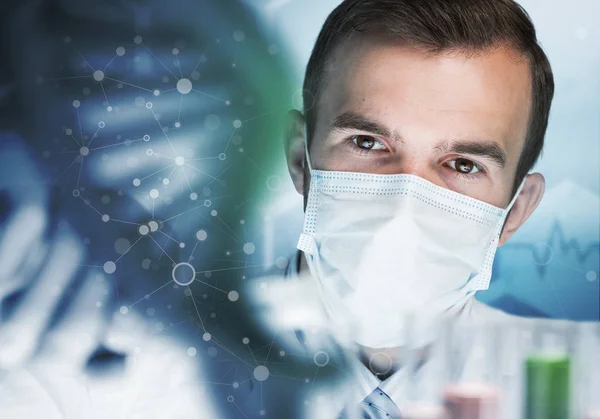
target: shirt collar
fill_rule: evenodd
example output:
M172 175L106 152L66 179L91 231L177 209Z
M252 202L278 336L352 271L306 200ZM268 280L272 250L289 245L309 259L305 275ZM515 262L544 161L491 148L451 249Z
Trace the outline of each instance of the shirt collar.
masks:
M357 355L348 350L345 355L349 363L353 378L344 384L346 387L350 383L354 383L354 388L352 389L354 401L359 403L366 397L379 387L382 390L399 406L407 401L405 399L407 392L405 386L408 378L406 368L401 368L389 377L382 381L362 363ZM297 250L291 257L285 272L285 277L291 279L297 279L299 275L299 270L302 254L301 250Z

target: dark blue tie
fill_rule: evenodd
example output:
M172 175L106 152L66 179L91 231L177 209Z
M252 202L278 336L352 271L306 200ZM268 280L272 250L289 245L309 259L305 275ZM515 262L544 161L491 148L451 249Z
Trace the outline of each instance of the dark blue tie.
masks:
M356 418L365 419L401 419L400 411L396 405L386 393L378 387L355 407L353 413L348 407L344 409L338 419L352 419Z

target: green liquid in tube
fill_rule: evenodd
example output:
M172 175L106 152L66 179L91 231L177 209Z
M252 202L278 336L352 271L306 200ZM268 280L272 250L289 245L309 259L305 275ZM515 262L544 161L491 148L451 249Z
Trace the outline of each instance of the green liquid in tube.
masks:
M569 356L563 353L549 354L540 353L528 357L525 364L526 378L525 419L569 419L570 361Z

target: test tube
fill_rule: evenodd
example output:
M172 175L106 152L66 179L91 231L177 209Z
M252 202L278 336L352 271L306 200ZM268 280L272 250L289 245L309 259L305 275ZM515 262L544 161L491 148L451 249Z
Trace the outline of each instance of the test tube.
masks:
M444 353L442 347L441 332L447 319L444 315L433 316L429 314L414 312L407 319L408 354L407 369L409 377L408 400L402 411L402 419L451 419L443 403L442 390L445 379Z
M478 318L460 319L451 329L452 336L446 335L450 367L453 371L453 375L443 391L445 403L452 419L500 419L502 393L498 384L500 375L498 368L497 354L499 349L497 340L501 325L496 323L484 322Z
M570 399L572 352L575 339L574 329L566 322L558 321L538 320L532 322L531 343L527 353L524 365L525 385L525 399L524 414L526 419L567 419L571 417Z
M578 336L574 359L574 370L573 397L575 405L575 417L585 419L600 419L600 323L582 322L577 325L579 331Z

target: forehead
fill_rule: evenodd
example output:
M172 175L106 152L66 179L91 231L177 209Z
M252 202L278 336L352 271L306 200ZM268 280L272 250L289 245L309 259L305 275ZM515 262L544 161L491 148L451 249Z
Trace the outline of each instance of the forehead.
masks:
M325 134L329 124L339 115L348 111L357 112L377 119L402 134L414 128L426 128L436 135L466 135L490 137L519 152L527 130L531 97L531 88L529 66L527 61L508 48L500 47L469 54L464 52L454 51L433 54L390 40L361 37L347 41L330 58L326 69L325 82L320 98L316 137Z

